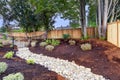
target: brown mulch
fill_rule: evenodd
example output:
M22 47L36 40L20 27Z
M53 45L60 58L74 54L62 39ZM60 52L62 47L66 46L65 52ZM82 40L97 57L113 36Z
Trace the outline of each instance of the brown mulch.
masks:
M64 59L64 60L75 61L76 64L85 66L86 67L91 68L92 72L96 74L102 75L106 78L110 79L111 80L120 80L120 61L119 57L120 52L120 48L117 47L111 44L106 41L103 41L95 39L90 39L92 40L82 41L76 40L77 42L77 44L73 46L70 46L67 41L61 40L61 44L60 45L55 47L55 49L51 52L45 50L44 47L40 47L39 45L39 41L36 46L37 47L30 47L30 50L35 53L38 54L42 54L53 57ZM64 80L61 76L54 72L50 71L46 68L40 65L34 64L35 65L30 65L26 64L25 60L23 60L15 56L14 57L13 59L7 60L9 59L4 59L2 58L5 53L12 50L13 49L8 46L4 46L4 48L0 48L0 62L7 62L9 66L6 72L0 75L0 80L2 80L2 77L7 75L11 73L22 72L24 74L25 80ZM92 44L92 50L88 51L82 51L80 48L80 44L85 43L87 42ZM14 49L16 50L16 46Z
M2 80L3 77L8 75L8 74L20 72L24 74L25 80L63 80L65 79L56 73L51 71L50 71L46 68L42 66L36 64L32 65L30 65L26 64L25 60L23 60L15 56L11 59L7 60L9 59L6 59L2 58L4 54L8 51L10 51L13 49L8 46L4 46L4 48L0 48L0 62L6 62L8 64L8 68L5 73L1 74L0 76L0 80Z
M37 47L30 47L30 50L35 53L38 54L42 54L53 57L64 59L64 60L75 61L76 64L85 66L86 67L91 68L92 72L96 74L102 75L106 78L112 80L120 80L120 59L116 58L116 56L119 57L120 55L120 48L117 47L113 45L106 41L103 41L95 39L90 39L92 40L82 41L77 40L77 44L73 46L71 46L66 42L68 41L65 41L61 40L61 44L60 45L55 47L55 48L52 52L46 51L44 47L40 47L38 43L36 46ZM82 44L83 43L91 43L92 45L92 50L88 51L82 51L80 48L80 44Z

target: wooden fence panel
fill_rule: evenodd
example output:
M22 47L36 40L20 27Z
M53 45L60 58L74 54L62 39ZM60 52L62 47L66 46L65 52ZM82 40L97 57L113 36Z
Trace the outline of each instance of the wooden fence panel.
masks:
M48 33L47 38L49 39L53 38L51 39L59 39L63 38L63 34L68 34L72 37L70 38L76 39L80 39L82 35L81 32L82 34L81 28L77 28L79 29L71 29L57 30L53 30L49 32ZM42 31L38 32L35 32L27 33L27 36L31 37L31 38L35 37L39 37L46 32L40 32ZM87 28L88 36L90 36L90 37L95 35L95 28ZM13 33L12 36L17 37L26 37L26 34L24 33Z
M107 41L117 46L118 46L118 28L117 30L118 26L117 22L115 23L108 24L107 33Z
M120 22L118 22L118 47L120 47Z

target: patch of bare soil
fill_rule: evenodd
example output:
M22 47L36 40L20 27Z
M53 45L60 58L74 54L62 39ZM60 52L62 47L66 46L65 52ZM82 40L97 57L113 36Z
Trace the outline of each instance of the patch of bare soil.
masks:
M83 65L84 66L92 69L92 72L97 74L102 75L106 78L110 79L111 80L120 80L120 58L119 60L120 54L120 49L115 46L111 44L106 41L103 41L95 39L90 39L92 40L82 41L77 40L77 44L73 46L71 46L65 41L61 40L61 44L58 46L56 46L54 50L50 52L51 51L46 51L44 47L40 47L38 43L36 46L37 47L30 47L30 50L35 53L38 54L42 54L53 57L64 59L64 60L75 61L75 63L79 65ZM91 43L92 45L92 50L86 51L82 51L80 47L80 43L81 44L84 43Z

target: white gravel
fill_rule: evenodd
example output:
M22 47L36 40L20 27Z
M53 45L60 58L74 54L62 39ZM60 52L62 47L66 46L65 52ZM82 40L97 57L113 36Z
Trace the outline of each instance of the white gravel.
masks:
M45 56L41 54L34 54L31 52L30 52L28 48L20 48L16 54L17 56L21 58L26 60L29 59L33 59L37 65L38 64L39 64L47 68L51 71L53 71L66 78L66 80L107 80L109 79L105 79L103 76L92 73L90 68L85 68L84 66L80 66L76 64L73 62L69 62L68 60L64 60L57 58Z

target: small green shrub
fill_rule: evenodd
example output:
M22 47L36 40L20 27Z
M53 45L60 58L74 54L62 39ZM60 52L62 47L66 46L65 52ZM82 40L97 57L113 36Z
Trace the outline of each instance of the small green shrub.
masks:
M100 40L105 40L107 38L103 37L100 37Z
M47 45L47 43L45 42L41 42L40 45L41 46L43 47Z
M13 72L13 74L9 74L8 76L3 77L3 80L24 80L24 78L23 74L19 72L19 73L14 74Z
M36 41L32 41L34 42L31 42L31 46L34 47L35 47L37 42Z
M4 44L0 43L0 47L3 47L3 45Z
M7 37L4 33L3 38L5 40L7 40Z
M1 44L5 45L9 45L11 43L7 40L5 40L1 42L3 43Z
M89 38L88 34L87 36L83 36L82 35L81 40L85 40L89 39Z
M75 45L77 43L73 40L69 40L69 44L71 45Z
M11 44L10 47L11 48L14 46Z
M30 64L35 64L35 61L33 59L29 59L25 61L27 62L25 63Z
M60 41L58 40L53 39L51 40L47 39L49 40L46 40L46 43L51 45L56 46L60 44Z
M92 45L88 43L84 43L86 44L82 44L81 47L81 48L83 51L90 50L92 49Z
M63 34L63 39L67 39L71 37L70 36L69 34Z
M51 44L52 42L52 40L48 39L45 41L47 44Z
M15 52L9 51L11 52L7 52L3 57L3 58L10 59L13 57L14 53Z
M54 49L54 46L50 45L47 45L45 48L46 50L51 51Z
M8 67L7 63L3 62L0 62L0 74L5 72Z
M60 44L60 42L61 41L52 39L51 44L51 45L56 46Z

